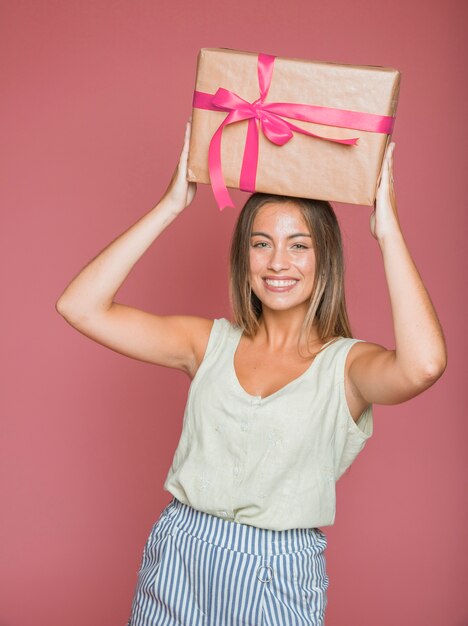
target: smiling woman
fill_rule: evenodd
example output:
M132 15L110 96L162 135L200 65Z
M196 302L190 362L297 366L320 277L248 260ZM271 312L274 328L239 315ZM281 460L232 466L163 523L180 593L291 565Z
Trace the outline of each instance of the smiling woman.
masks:
M315 272L315 254L310 234L301 234L296 231L307 226L298 207L274 202L262 206L255 216L251 241L249 260L250 268L250 283L252 290L260 301L263 301L263 307L267 307L269 291L273 294L287 294L286 298L275 298L272 302L288 307L304 305L307 310L313 291ZM297 238L305 243L297 243ZM304 242L308 237L309 243Z
M230 294L235 322L242 327L246 336L253 337L258 330L260 314L269 301L262 302L268 294L286 293L292 297L270 300L276 308L283 303L286 309L300 304L303 321L298 341L299 355L303 342L317 344L317 338L323 342L333 336L352 337L345 304L343 253L340 229L330 202L256 193L250 197L239 217L234 232L231 251ZM278 279L295 281L291 287L274 284Z
M129 621L130 626L220 626L267 624L271 626L323 626L327 600L328 578L324 553L328 541L321 527L334 524L336 505L335 483L356 458L373 432L372 403L395 404L420 394L440 377L446 366L445 342L435 311L409 253L400 228L392 182L393 143L387 151L370 230L381 248L390 297L396 345L394 349L352 338L345 302L342 244L337 220L329 202L253 193L241 211L233 234L230 258L230 295L234 319L155 315L114 301L115 295L134 265L159 235L193 200L197 187L186 180L190 127L187 123L184 148L167 191L156 206L110 244L72 280L57 303L57 309L69 323L90 338L132 358L182 370L191 378L181 436L163 487L174 497L156 522L145 545Z

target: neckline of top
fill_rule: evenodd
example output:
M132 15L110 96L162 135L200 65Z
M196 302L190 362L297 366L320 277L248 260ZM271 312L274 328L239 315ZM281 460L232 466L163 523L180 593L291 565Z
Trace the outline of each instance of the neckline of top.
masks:
M230 357L231 372L233 376L233 379L239 391L246 397L257 402L270 400L283 392L291 386L305 378L307 374L313 370L316 363L320 356L332 345L340 341L344 337L337 337L324 344L311 363L304 372L273 393L263 397L259 395L253 395L249 393L244 389L239 380L236 372L234 360L243 332L240 328L236 328L236 335Z

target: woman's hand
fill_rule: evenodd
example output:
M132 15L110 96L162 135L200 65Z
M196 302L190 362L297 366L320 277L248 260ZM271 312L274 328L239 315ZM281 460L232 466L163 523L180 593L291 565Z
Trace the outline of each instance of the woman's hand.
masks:
M392 142L388 145L385 155L382 170L381 180L376 195L375 207L370 217L370 226L372 235L378 240L382 240L386 235L401 232L398 218L395 193L393 183L393 154L396 143Z
M178 213L185 209L192 201L195 197L197 186L195 182L188 182L186 178L187 172L187 166L191 128L191 117L186 124L184 143L177 167L174 172L168 187L163 197L163 200L170 202L176 212Z

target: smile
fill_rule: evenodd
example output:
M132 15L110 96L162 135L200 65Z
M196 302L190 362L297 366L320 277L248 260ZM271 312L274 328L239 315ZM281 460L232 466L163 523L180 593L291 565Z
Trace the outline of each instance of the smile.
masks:
M277 286L286 286L295 284L298 280L277 280L265 279L265 282L270 285Z
M298 280L291 279L287 280L273 279L264 279L264 283L265 283L268 290L277 292L281 292L288 291L294 287L297 284Z

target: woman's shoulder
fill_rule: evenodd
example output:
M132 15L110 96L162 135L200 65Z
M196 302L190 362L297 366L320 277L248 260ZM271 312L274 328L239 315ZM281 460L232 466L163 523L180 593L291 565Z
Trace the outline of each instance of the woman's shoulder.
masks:
M374 355L379 352L388 351L383 346L360 338L352 337L338 336L332 338L323 345L320 351L327 353L329 358L335 360L340 356L345 363L346 367L347 372L352 365L357 360L365 359L369 355Z
M381 355L382 358L387 358L390 352L392 351L379 344L363 339L349 338L347 342L347 347L345 351L345 374L348 378L356 369L363 367L365 368L367 363L369 363L375 359L375 357Z
M186 332L196 340L202 344L207 341L210 335L214 331L237 329L236 325L228 319L223 317L217 318L209 318L198 316L181 316Z
M194 348L195 363L193 368L196 370L205 357L214 347L218 343L226 336L239 330L237 326L228 319L223 317L213 319L200 317L193 318L190 327Z
M347 345L349 345L349 356L348 360L351 362L355 359L365 355L373 355L379 352L388 352L388 349L381 345L364 339L356 338L347 338Z

